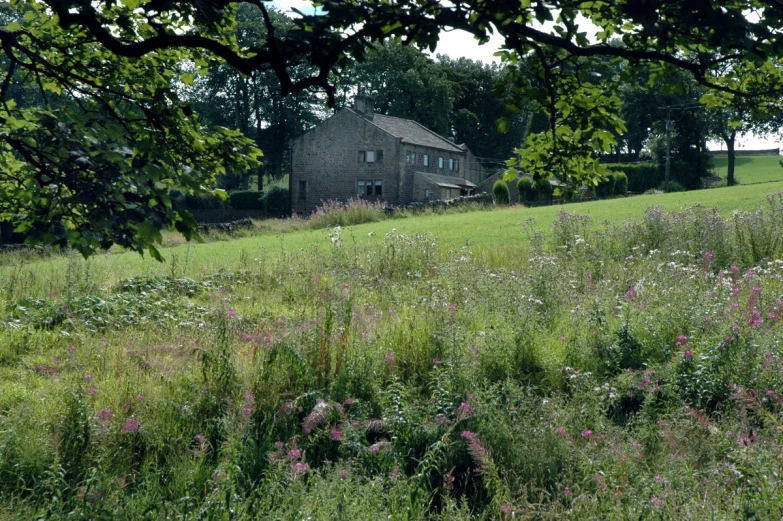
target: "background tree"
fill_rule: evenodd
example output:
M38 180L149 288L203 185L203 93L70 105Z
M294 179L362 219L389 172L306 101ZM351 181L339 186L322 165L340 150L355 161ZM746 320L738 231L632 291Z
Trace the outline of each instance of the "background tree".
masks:
M243 175L230 174L221 177L220 184L227 189L242 188L246 190L251 173L258 173L260 190L264 174L271 179L279 179L287 172L291 139L316 123L326 107L324 100L308 91L299 91L286 96L281 95L281 82L272 70L257 70L250 76L245 75L225 63L212 65L206 74L195 78L194 82L187 90L187 98L207 124L237 129L244 135L254 140L257 146L264 151L264 164L255 172L247 172ZM267 39L267 28L260 10L248 4L238 6L232 34L240 46L249 48ZM281 34L292 28L291 18L271 8L268 14L277 32ZM305 63L292 68L291 74L296 78L304 77L312 71Z
M596 155L617 143L609 129L622 130L618 103L611 89L614 78L603 78L595 84L578 71L599 57L615 57L633 63L665 64L688 73L701 85L738 96L773 96L782 92L783 78L774 61L783 53L783 8L775 3L747 0L727 2L657 1L573 2L569 0L490 2L419 0L319 1L319 9L294 19L291 28L281 32L261 1L199 0L192 2L141 0L77 2L58 0L11 0L24 16L0 29L0 48L9 65L0 84L0 219L14 219L42 239L59 244L71 243L85 254L115 243L140 251L154 249L161 227L174 227L192 238L196 227L188 215L172 210L166 188L175 185L193 193L211 189L216 173L257 168L259 152L239 131L206 128L181 97L179 84L194 81L193 74L206 74L210 67L224 62L248 77L258 71L270 71L279 79L281 96L320 88L331 106L336 101L334 80L355 61L365 61L369 45L393 40L433 51L442 30L463 29L485 43L492 32L501 35L506 46L501 58L514 70L527 60L537 81L532 83L521 74L511 74L500 92L515 114L523 103L506 94L523 93L546 113L550 128L546 133L528 137L513 162L542 178L556 173L567 186L597 183L604 175ZM9 97L10 83L18 71L42 93L67 93L80 108L54 108L47 100L42 108L22 108ZM246 48L238 43L235 31L237 4L250 4L262 14L266 38ZM721 72L728 59L769 73L763 89L750 92ZM592 42L578 24L584 19L602 29ZM66 232L62 239L49 233L51 222L62 222ZM441 123L423 120L438 131ZM623 46L610 44L619 37Z
M767 136L780 130L782 122L781 117L780 97L776 95L770 96L765 94L769 84L774 84L779 73L777 68L767 61L759 65L743 63L731 60L726 62L722 72L718 72L719 76L718 81L725 80L725 84L733 89L749 93L758 92L756 96L739 96L731 93L705 92L702 101L709 109L707 116L708 131L711 137L723 141L727 149L727 183L730 187L736 184L735 173L736 156L735 149L737 136L750 131L758 135Z

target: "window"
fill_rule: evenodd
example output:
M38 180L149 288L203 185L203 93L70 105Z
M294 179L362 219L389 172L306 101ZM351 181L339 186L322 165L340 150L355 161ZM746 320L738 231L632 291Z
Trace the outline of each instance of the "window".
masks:
M430 200L434 198L434 194L432 190L425 190L425 198L426 200Z
M358 162L360 163L364 163L365 161L365 151L359 151L358 154Z
M450 159L452 158L448 159L448 168L451 172L452 171L456 168L454 166L455 162L454 159Z
M406 151L406 163L411 164L416 164L416 152Z
M383 150L377 150L376 153L377 162L383 162Z
M423 154L422 159L423 157L423 166L427 167L428 165L428 161L429 157L428 154Z
M365 152L365 160L367 163L371 163L375 162L375 151L369 150Z
M438 157L438 167L439 169L443 169L444 167L444 161L443 157Z
M300 180L298 184L298 198L301 202L302 201L306 200L306 181L304 180Z
M357 183L357 195L360 197L383 196L383 180L358 180Z
M459 160L454 160L454 170L460 171L459 170Z

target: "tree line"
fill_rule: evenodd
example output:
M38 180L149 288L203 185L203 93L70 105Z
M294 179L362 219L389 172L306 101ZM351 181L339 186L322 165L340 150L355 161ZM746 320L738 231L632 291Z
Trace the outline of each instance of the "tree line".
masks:
M413 119L471 147L478 156L506 160L509 177L522 170L541 180L555 175L566 198L582 185L596 186L608 173L599 159L655 148L666 120L676 119L670 146L676 160L701 166L707 137L720 136L729 148L729 184L733 183L732 148L739 131L777 129L783 80L779 59L783 52L783 8L774 3L745 0L719 4L692 0L589 2L550 0L495 2L416 0L319 1L317 10L288 18L257 1L213 0L174 2L159 0L101 0L89 2L56 0L13 0L0 5L0 217L42 242L74 248L86 255L114 244L159 257L160 229L171 228L196 238L196 225L189 213L173 207L168 190L175 188L194 194L212 191L219 176L259 170L272 177L284 174L288 139L347 101L349 91L361 82L377 92L380 111ZM499 66L428 57L421 52L435 49L441 31L463 29L485 44L493 32L503 38ZM580 25L585 19L601 29L591 40Z

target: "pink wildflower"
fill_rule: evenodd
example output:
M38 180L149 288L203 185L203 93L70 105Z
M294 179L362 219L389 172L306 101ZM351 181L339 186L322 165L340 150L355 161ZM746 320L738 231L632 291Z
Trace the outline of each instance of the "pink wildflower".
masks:
M330 436L331 440L336 441L340 441L338 440L342 439L343 432L336 428L333 428L330 432Z
M773 390L768 390L767 392L766 390L766 395L771 398L775 396L775 391Z
M300 458L302 453L300 449L296 448L289 450L288 454L287 455L288 459L295 460L299 459Z
M454 304L450 304L448 307L448 311L452 313L453 313L457 311L457 306Z
M388 362L393 363L395 360L393 353L389 352L385 355L385 357Z
M556 429L556 433L561 436L566 436L566 431L563 427L559 427Z
M633 288L632 287L627 290L626 295L627 300L632 302L633 301L635 300L635 292Z
M472 441L474 440L476 436L474 432L465 430L461 433L461 437L467 440Z
M564 491L564 493L563 491L565 497L572 497L573 495L572 491L571 490L568 486L565 486Z
M686 360L691 360L693 356L693 355L692 351L690 349L686 349L683 354L683 355Z
M307 473L310 469L310 467L308 463L298 462L294 465L294 472L296 473L303 474Z
M441 365L441 360L437 357L433 359L433 365L437 367Z
M134 418L128 418L125 422L121 430L121 433L126 434L130 434L137 433L140 429L141 426L139 421Z
M652 505L656 507L657 508L663 508L664 504L663 500L654 496L653 496L650 501Z
M470 404L466 403L467 402L462 402L458 408L458 412L463 415L469 417L473 415L473 410Z
M686 344L687 344L688 339L686 335L682 334L678 336L678 339L676 343L676 346L683 346Z
M206 440L206 437L202 434L200 433L194 436L194 440L200 445L201 445L205 444Z
M253 394L251 393L247 393L244 397L246 402L250 404L252 404L255 402L255 398Z
M84 381L90 383L92 379L92 375L90 374L86 374L84 377Z
M760 312L757 310L753 310L751 314L751 317L748 322L749 325L756 327L762 324L762 321L760 317Z
M98 410L97 416L100 420L104 422L108 421L111 417L112 416L112 412L108 408L104 408L99 411Z
M96 396L98 391L97 389L98 388L92 387L88 390L88 394L90 397L94 397Z
M244 407L242 410L242 414L247 417L249 417L252 413L252 409L249 407Z
M593 431L589 429L585 429L582 433L581 436L584 438L588 439L592 436L593 432Z
M567 340L568 339L564 336L560 336L559 339L560 342L566 342Z
M342 480L346 479L348 476L348 471L346 470L341 470L338 474L338 478Z
M508 505L505 505L501 506L501 512L505 515L509 515L513 513L514 512L514 508L512 506Z

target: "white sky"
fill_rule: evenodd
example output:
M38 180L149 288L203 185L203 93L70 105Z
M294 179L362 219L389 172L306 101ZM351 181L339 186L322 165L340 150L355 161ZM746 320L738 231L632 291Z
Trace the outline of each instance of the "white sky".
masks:
M458 30L442 33L439 43L434 54L445 54L454 59L463 57L488 63L500 61L493 54L498 51L503 42L501 37L494 35L487 44L481 45L468 33ZM782 146L779 136L773 136L773 139L760 137L750 134L739 137L736 146L738 150L749 150L770 149ZM305 13L314 9L309 0L273 0L273 5L287 14L293 7ZM709 142L708 147L712 150L726 149L720 142Z

